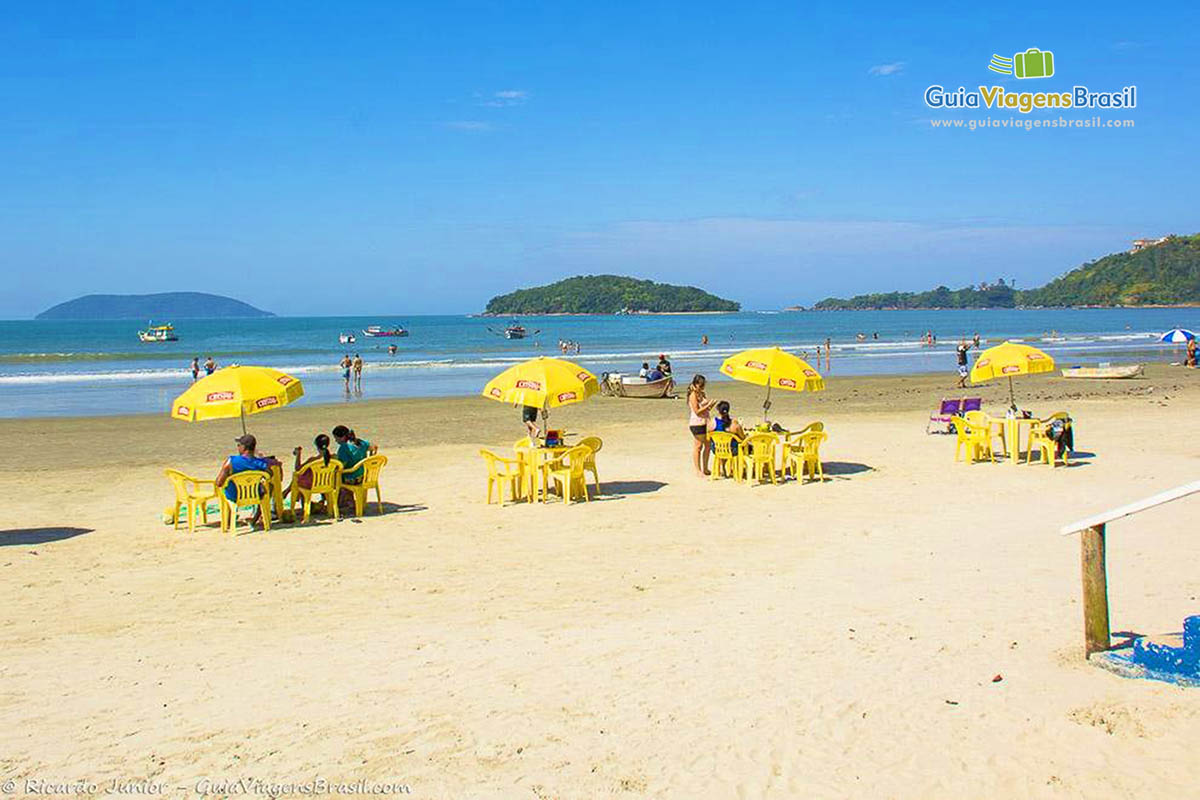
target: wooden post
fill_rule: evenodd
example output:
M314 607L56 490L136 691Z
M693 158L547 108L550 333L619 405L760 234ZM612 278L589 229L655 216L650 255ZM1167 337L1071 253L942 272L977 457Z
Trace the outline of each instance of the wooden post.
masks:
M1101 523L1087 528L1081 534L1082 583L1085 637L1085 656L1108 650L1110 646L1110 632L1105 550L1105 525Z

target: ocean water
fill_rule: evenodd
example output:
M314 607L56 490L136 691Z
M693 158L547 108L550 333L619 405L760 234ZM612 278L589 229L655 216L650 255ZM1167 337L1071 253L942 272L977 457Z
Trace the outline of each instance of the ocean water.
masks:
M508 320L456 316L275 318L246 320L175 320L178 343L140 344L135 331L144 326L132 321L70 322L0 320L0 417L15 417L167 412L173 398L190 384L190 359L211 356L221 365L237 363L276 366L304 380L307 402L354 402L363 398L476 394L489 377L511 364L539 354L557 355L560 339L578 342L582 351L570 357L595 372L636 371L642 363L668 353L678 380L700 371L717 380L719 363L729 354L748 347L776 345L810 355L828 336L832 341L832 380L841 375L943 371L954 373L957 339L978 333L989 343L1018 338L1041 347L1062 363L1179 361L1179 348L1155 343L1156 334L1171 328L1200 326L1200 309L1100 309L947 311L748 312L725 315L538 317L522 319L532 336L511 342L498 334ZM361 354L366 363L362 393L345 393L337 363L346 352ZM412 332L408 338L368 339L360 334L366 325L403 323ZM356 332L359 341L348 348L338 343L339 332ZM919 341L927 330L937 334L936 347ZM393 357L386 352L391 342L399 348Z

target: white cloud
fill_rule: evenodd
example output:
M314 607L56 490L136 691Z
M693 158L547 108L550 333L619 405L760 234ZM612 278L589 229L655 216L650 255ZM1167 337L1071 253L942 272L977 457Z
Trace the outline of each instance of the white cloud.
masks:
M903 71L906 62L893 62L872 66L868 71L871 76L879 76L884 77L898 74Z
M453 121L444 123L444 127L455 130L471 132L484 132L493 130L494 126L490 123L485 121L471 120L462 120L458 121Z
M509 89L494 92L480 104L487 107L511 107L525 104L529 98L529 94L526 90Z

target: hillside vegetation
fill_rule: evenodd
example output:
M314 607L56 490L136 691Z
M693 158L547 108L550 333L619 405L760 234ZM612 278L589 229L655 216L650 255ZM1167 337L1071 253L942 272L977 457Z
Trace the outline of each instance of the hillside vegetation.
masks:
M1133 253L1116 253L1083 265L1039 288L1027 290L1016 290L1002 282L953 290L943 285L927 293L895 292L859 295L848 299L828 298L817 303L815 308L822 310L898 308L999 308L1019 306L1116 306L1200 304L1200 235L1170 237L1161 244Z
M238 300L218 295L194 292L173 292L143 295L86 295L54 306L39 314L34 318L51 320L154 319L165 321L184 318L250 318L275 316L270 312L264 311Z
M498 315L565 313L618 313L623 311L642 312L724 312L739 311L739 303L720 298L695 287L679 286L614 275L574 276L545 286L522 289L492 298L486 306L486 313Z

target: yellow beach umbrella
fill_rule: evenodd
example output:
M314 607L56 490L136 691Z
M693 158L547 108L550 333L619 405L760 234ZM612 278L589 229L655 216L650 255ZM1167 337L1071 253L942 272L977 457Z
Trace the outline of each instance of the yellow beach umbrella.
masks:
M1054 371L1055 365L1053 358L1044 352L1034 347L1010 341L1002 343L981 352L971 371L970 377L973 383L982 383L1004 377L1009 378L1010 402L1015 408L1012 378L1016 376L1049 372Z
M770 392L772 388L796 392L825 390L824 378L812 366L802 359L777 347L745 350L729 357L722 363L721 372L732 379L767 387L767 395L763 405L765 421L770 405Z
M223 418L241 417L243 432L245 432L245 416L269 411L286 405L300 398L304 392L301 381L276 369L253 366L229 366L199 380L172 402L171 418L192 422Z
M547 409L580 402L599 392L599 382L596 376L573 362L549 357L538 357L508 368L486 384L482 392L483 396L499 402L536 407L543 410L543 420Z

